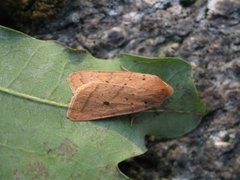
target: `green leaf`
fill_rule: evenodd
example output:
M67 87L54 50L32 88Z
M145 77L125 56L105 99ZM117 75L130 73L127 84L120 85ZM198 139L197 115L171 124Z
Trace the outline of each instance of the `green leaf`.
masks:
M143 138L145 134L153 134L168 137L174 137L182 135L196 127L206 110L205 106L201 102L193 83L190 65L181 59L175 58L148 58L125 54L113 60L103 60L95 58L86 52L70 49L51 41L43 41L32 38L26 35L4 27L0 27L0 100L1 104L0 117L0 162L0 179L117 179L121 177L116 169L118 162L135 155L142 153L144 149ZM133 124L130 116L121 116L93 122L72 122L66 118L66 111L72 95L66 79L70 72L84 70L121 70L121 66L129 70L159 75L164 80L174 87L175 92L163 105L161 110L152 110L133 115Z

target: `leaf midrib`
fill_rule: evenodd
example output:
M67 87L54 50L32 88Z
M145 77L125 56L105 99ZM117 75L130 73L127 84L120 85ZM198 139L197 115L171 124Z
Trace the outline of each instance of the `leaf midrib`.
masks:
M22 93L9 89L2 87L0 87L0 92L10 95L21 98L26 99L31 101L40 103L44 104L58 107L63 108L68 108L68 104L61 103L54 101L53 101L46 99L42 99L38 97L29 95L27 94Z
M35 102L44 104L61 108L68 108L69 106L68 104L60 103L55 101L47 100L49 99L44 99L34 96L33 96L26 94L15 91L7 88L1 87L0 88L0 92L13 96L28 100ZM181 110L163 109L159 109L155 110L149 110L144 112L152 113L157 111L158 112L165 112L169 113L169 112L173 113L190 114L195 112Z

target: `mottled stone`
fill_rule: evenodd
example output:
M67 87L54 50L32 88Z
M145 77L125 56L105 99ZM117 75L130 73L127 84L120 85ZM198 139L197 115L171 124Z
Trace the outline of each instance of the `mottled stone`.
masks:
M106 44L110 44L113 47L118 47L120 46L125 42L126 38L126 34L125 29L124 29L120 27L114 27L110 29L111 30L106 31L104 35L103 36L103 40L107 41L102 43Z
M42 0L6 0L2 2L1 1L0 12L0 23L5 25L12 26L16 28L22 28L26 30L29 28L35 29L38 26L46 19L50 19L59 14L60 7L62 10L64 6L67 2L71 2L68 0L54 0L50 1Z
M211 14L217 15L228 16L229 16L233 13L239 13L240 9L240 1L238 0L209 0L207 6Z

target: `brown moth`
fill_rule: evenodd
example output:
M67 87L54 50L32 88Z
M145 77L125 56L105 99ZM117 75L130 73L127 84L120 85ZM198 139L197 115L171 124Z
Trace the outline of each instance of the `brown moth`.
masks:
M162 103L167 97L173 93L172 87L161 80L158 76L154 75L123 71L118 72L102 71L82 71L80 72L76 72L69 75L68 79L71 89L74 94L71 100L68 110L67 115L70 119L75 120L93 120L116 116L134 113L144 111L153 108L159 108Z

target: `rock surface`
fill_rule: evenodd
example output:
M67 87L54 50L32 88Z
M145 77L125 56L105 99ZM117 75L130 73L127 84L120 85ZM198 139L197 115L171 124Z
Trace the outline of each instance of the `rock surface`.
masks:
M166 141L149 136L147 140L148 152L141 156L120 164L122 168L131 167L127 172L129 176L138 179L157 179L161 177L167 177L171 179L240 179L240 79L240 0L181 0L125 0L121 1L107 0L90 1L74 0L60 13L54 17L45 21L45 26L34 30L26 27L25 31L30 31L34 37L45 39L53 39L78 49L85 48L97 57L108 58L116 56L121 52L128 52L148 56L175 56L184 58L192 64L195 82L201 96L208 107L209 111L198 128L184 137L176 140Z

